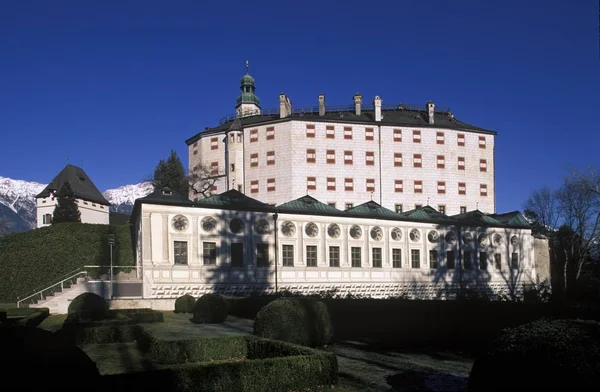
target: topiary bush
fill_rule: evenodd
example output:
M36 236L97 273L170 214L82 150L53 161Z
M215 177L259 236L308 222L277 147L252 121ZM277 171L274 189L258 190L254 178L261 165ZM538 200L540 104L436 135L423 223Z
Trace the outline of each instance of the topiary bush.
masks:
M192 295L186 294L185 295L178 297L175 302L174 311L176 313L193 313L194 307L196 300Z
M108 317L109 308L107 303L103 297L93 293L87 292L81 294L72 300L68 308L68 320L74 322L97 321Z
M201 296L194 305L192 322L200 324L209 323L222 323L226 320L228 313L228 301L219 294L209 293Z
M254 324L254 335L270 339L280 340L311 347L321 347L331 343L333 339L333 327L327 306L323 302L308 298L299 299L279 299L270 303L257 313Z
M502 335L493 341L486 352L475 360L470 376L468 387L468 392L522 390L596 390L600 382L600 323L596 321L582 320L541 320L514 328L505 330Z

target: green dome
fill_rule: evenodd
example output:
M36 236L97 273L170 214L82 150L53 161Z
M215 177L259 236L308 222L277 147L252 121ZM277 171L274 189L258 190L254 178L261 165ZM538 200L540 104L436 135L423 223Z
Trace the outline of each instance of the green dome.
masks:
M260 101L258 97L253 93L251 93L243 92L237 99L237 104L246 103L254 103L260 106Z
M255 84L255 80L251 75L247 74L245 74L241 79L240 83L243 85L245 85L249 84L253 85Z

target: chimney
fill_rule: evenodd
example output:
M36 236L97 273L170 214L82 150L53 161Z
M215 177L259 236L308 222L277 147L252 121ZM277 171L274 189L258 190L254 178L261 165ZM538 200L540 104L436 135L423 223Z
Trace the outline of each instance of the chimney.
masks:
M282 92L279 97L280 109L280 118L285 118L289 116L290 114L288 111L288 107L287 103L288 101L286 95Z
M362 95L359 94L361 93L356 93L353 98L354 98L355 112L356 115L359 116L361 115L361 109L362 99Z
M324 94L319 94L318 98L319 104L319 116L324 116L325 114L325 98Z
M434 120L435 106L434 102L430 100L429 102L428 100L427 107L428 123L430 124L434 124Z
M374 104L375 112L375 120L376 122L380 122L382 119L382 111L381 109L382 105L382 101L380 97L379 96L375 96L373 104Z

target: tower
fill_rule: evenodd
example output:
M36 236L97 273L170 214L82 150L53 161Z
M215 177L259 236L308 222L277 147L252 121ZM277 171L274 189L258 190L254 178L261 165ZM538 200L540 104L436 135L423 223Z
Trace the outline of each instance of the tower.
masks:
M254 78L248 73L249 65L248 61L246 61L246 74L241 79L240 84L241 84L240 88L242 92L238 98L236 104L236 112L237 116L242 117L258 115L261 113L260 106L260 101L255 92L256 88Z

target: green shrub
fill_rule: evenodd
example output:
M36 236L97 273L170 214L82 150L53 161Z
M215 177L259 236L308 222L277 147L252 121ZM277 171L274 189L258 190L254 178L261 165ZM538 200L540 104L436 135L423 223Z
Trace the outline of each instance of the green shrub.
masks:
M98 295L90 292L85 292L73 299L69 305L68 310L68 317L70 317L69 321L95 321L107 318L108 316L108 304L105 299Z
M257 314L254 324L254 334L261 337L289 342L306 346L319 347L329 344L333 341L333 329L327 306L322 302L314 299L303 298L299 299L280 299L270 303Z
M48 308L31 308L32 312L17 322L17 324L29 327L36 327L42 323L50 314Z
M127 343L135 341L141 333L141 327L137 325L113 325L111 326L102 326L82 328L75 326L69 326L58 331L57 334L66 340L78 345L91 344Z
M220 294L209 293L201 296L194 305L192 322L201 324L206 323L222 323L226 320L228 313L228 303Z
M174 312L177 313L193 313L194 307L196 300L192 295L186 294L176 299L174 308Z
M109 318L114 318L124 320L124 323L130 323L132 324L143 323L164 322L164 315L162 312L148 308L142 308L140 309L113 309L109 310Z
M542 320L505 330L503 334L492 342L485 353L476 358L470 375L468 392L488 391L527 390L596 390L600 382L600 323L596 321L572 320L557 320L553 321Z
M149 344L143 343L140 347L144 347L151 359L157 363L164 364L177 364L197 362L205 362L209 361L245 358L247 353L246 337L241 335L229 336L207 338L202 338L179 340L165 340L153 338L149 338Z

